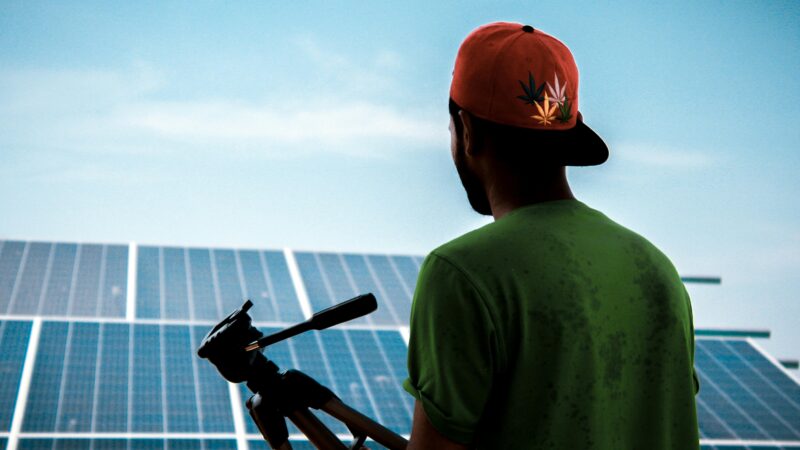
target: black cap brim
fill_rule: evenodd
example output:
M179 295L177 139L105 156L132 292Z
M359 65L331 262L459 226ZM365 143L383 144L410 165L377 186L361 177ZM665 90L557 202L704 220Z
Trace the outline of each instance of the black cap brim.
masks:
M609 158L609 151L607 146L600 136L596 134L593 130L583 123L581 115L579 115L576 126L568 130L559 131L559 140L563 140L564 146L560 148L559 158L564 165L571 166L591 166L603 164Z

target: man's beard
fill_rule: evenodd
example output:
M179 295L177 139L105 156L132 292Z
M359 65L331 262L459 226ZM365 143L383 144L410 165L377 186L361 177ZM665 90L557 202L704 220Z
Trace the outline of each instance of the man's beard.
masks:
M478 213L482 215L492 215L491 207L483 186L478 178L469 168L464 160L464 151L463 147L458 147L456 153L455 164L459 177L466 192L471 207Z

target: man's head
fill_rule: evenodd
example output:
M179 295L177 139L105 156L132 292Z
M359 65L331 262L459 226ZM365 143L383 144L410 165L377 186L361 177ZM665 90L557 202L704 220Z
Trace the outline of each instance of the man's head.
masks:
M464 110L450 98L449 107L450 112L451 152L458 173L472 207L478 213L484 215L492 215L486 185L493 183L494 178L501 177L516 186L518 190L532 190L546 188L551 184L559 181L559 175L564 175L564 164L546 150L558 144L558 139L551 133L504 125L481 119Z
M450 93L451 130L453 158L474 210L482 214L491 214L486 183L495 175L515 178L514 184L521 189L534 189L559 180L558 174L564 177L566 165L594 165L603 163L608 158L608 149L600 138L582 122L582 117L578 111L578 71L571 54L565 45L551 36L522 24L498 22L479 27L468 36L460 47L456 61Z

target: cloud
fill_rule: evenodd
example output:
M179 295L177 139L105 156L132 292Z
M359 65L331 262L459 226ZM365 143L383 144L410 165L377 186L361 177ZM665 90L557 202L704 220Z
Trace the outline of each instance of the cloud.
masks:
M402 56L389 50L379 51L366 62L352 60L323 48L312 39L297 39L300 58L315 68L307 80L297 80L305 89L286 89L285 85L260 92L262 100L228 96L210 96L204 91L195 91L176 99L174 92L182 81L147 62L135 61L126 67L47 70L0 70L0 145L14 152L37 152L115 155L157 154L165 152L227 156L233 154L250 157L282 158L317 153L331 153L381 158L387 147L413 149L440 148L447 145L446 112L423 106L396 103L376 93L390 90L398 83L392 70L402 63ZM325 90L315 88L316 82L326 84Z
M439 145L446 134L433 114L371 103L363 100L316 102L312 109L306 104L253 104L224 100L202 100L186 102L147 102L130 105L116 112L113 119L117 126L167 140L198 144L209 143L239 145L250 143L261 147L301 144L310 151L335 151L349 153L361 153L370 150L363 148L365 144L385 140L419 146Z
M708 153L698 150L682 149L667 147L646 143L622 143L611 146L612 156L623 161L653 168L672 169L682 170L691 169L700 169L710 166L714 161Z
M203 99L180 101L144 100L122 102L104 110L54 118L29 131L27 137L35 142L26 142L24 148L35 148L38 141L46 149L56 142L60 150L79 153L126 154L182 153L236 155L250 157L284 158L290 155L307 155L317 153L332 153L363 157L382 157L386 147L413 149L443 148L448 145L449 136L444 125L445 118L432 111L417 109L407 109L355 99L347 101L317 100L311 109L307 103L257 103L223 99Z
M0 70L0 114L35 114L49 117L68 114L82 113L110 107L121 102L135 99L156 91L164 85L165 77L163 73L145 61L137 60L125 67L115 69L101 68L26 69L12 69Z

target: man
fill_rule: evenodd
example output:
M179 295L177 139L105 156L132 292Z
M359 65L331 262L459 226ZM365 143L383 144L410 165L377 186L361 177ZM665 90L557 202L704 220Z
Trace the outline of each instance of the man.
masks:
M671 261L649 241L574 198L567 181L565 165L599 165L608 158L608 148L582 121L578 108L578 71L570 51L562 42L535 28L514 23L493 23L474 30L458 49L450 95L452 157L472 207L481 214L494 216L494 222L446 243L429 254L421 267L412 310L409 350L409 377L403 385L416 399L409 449L695 449L699 447L694 395L699 388L693 369L694 341L690 299Z

